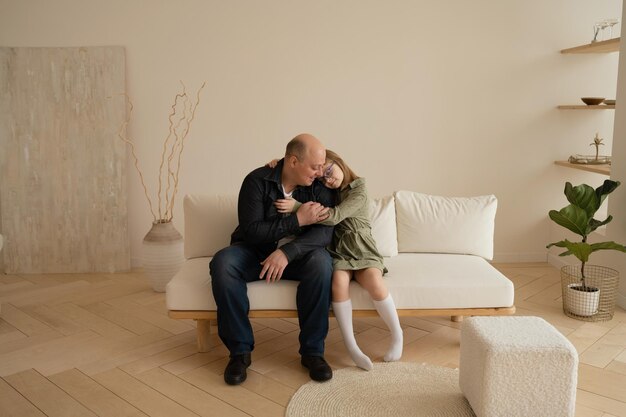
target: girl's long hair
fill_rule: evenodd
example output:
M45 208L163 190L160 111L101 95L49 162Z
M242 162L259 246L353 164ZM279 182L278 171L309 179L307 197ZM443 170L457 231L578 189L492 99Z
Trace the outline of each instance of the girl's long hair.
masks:
M326 160L334 162L344 173L344 178L341 184L340 188L342 188L349 184L353 181L359 178L359 177L345 162L338 154L331 150L327 149L326 152Z

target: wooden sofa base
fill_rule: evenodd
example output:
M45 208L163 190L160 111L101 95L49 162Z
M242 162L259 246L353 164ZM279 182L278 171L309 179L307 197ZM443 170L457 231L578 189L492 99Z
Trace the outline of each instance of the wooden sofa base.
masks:
M464 316L484 316L511 315L515 313L515 306L510 307L496 308L443 309L402 309L398 310L398 316L403 317L447 316L449 316L453 322L461 322ZM175 319L192 319L197 321L197 336L198 352L204 352L208 351L208 336L210 333L211 324L216 324L217 315L216 311L180 310L168 310L169 317ZM297 310L254 310L249 313L249 318L297 318ZM376 310L353 310L353 317L374 317L378 316ZM330 316L334 316L331 309Z

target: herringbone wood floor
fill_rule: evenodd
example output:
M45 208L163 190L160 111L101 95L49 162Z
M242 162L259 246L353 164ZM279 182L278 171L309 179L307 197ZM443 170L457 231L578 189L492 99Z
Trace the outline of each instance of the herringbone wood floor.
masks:
M310 379L299 363L297 336L298 328L296 320L274 319L253 320L257 344L247 382L238 387L225 386L221 376L228 354L216 335L212 335L213 348L207 353L196 353L194 322L168 319L162 294L152 292L141 272L127 274L0 275L0 416L166 416L282 416L292 394ZM515 283L517 314L541 316L558 328L578 349L580 361L576 416L581 417L626 416L626 313L620 308L610 322L587 323L567 318L560 310L559 272L546 264L501 264L496 266ZM460 324L442 318L401 318L405 336L404 361L424 362L458 368ZM358 341L366 354L379 362L386 349L389 333L379 318L355 320ZM335 369L351 366L335 321L331 319L326 358Z

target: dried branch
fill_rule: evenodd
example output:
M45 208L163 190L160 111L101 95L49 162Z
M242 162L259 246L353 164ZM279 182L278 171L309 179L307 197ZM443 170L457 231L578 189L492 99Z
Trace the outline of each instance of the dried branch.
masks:
M175 132L176 128L184 118L184 114L179 120L176 127L174 125L173 119L176 115L176 107L180 98L186 98L187 94L186 93L184 83L183 86L183 90L182 94L176 94L174 101L171 107L171 112L168 117L169 127L168 135L164 141L158 177L158 190L157 192L159 209L159 218L162 219L167 217L167 208L169 204L167 199L168 193L167 189L164 196L166 197L165 206L166 210L164 214L161 211L161 205L162 183L164 162L168 143L171 137ZM170 169L168 164L166 175L169 185L169 175Z
M183 134L180 143L180 150L178 154L178 159L176 172L174 176L174 190L172 195L170 211L170 221L173 217L173 205L174 199L178 190L179 175L181 156L184 149L184 145L185 139L188 134L192 123L195 118L196 109L200 101L200 93L205 86L206 83L204 82L198 91L196 97L196 103L192 108L190 107L191 114L189 119L186 125L186 129Z
M130 121L133 109L133 105L131 100L129 96L125 93L120 93L124 95L129 106L129 111L127 112L127 116L125 120L120 127L118 133L118 137L123 141L130 146L133 159L134 159L134 165L140 177L140 179L146 198L147 198L150 210L153 216L154 221L156 222L157 218L153 208L151 200L148 194L147 188L144 181L143 175L139 166L138 158L136 154L134 144L132 140L124 136L122 132L126 129L127 126Z
M172 146L169 154L167 160L167 181L165 211L165 218L169 218L170 208L170 191L173 181L173 176L172 161L176 152L180 145L181 137L179 132L182 122L188 119L187 110L188 97L185 93L184 99L181 104L183 113L174 129L175 140ZM183 88L185 89L184 83Z
M185 141L195 116L196 109L200 101L200 93L207 83L202 84L197 93L195 105L189 102L189 98L187 94L185 85L181 81L182 93L177 93L174 99L168 119L169 125L168 134L164 140L159 168L157 197L158 201L158 217L154 209L140 168L133 141L122 133L130 122L133 106L131 101L127 94L123 93L130 107L125 120L118 131L118 137L130 146L136 169L138 173L155 223L160 222L170 222L173 218L173 208L178 186L181 157ZM164 190L163 184L165 174L166 185Z

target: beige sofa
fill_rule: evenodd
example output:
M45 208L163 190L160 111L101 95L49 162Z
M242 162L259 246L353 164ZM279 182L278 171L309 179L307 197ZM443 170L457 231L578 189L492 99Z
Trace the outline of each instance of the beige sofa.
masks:
M371 202L372 231L389 272L385 277L388 288L393 297L400 316L451 316L456 322L464 316L485 315L506 315L515 313L513 283L487 262L493 257L493 237L497 200L493 195L463 198L433 196L407 191L398 191L392 195ZM210 324L216 317L216 306L212 295L208 264L213 254L228 245L230 236L237 224L237 196L186 195L184 199L185 264L166 287L166 301L170 317L178 319L193 319L197 321L199 351L205 351ZM247 284L251 310L250 317L297 317L295 301L296 282L285 280L269 285L263 281ZM377 315L369 295L356 282L352 282L350 290L356 317Z

